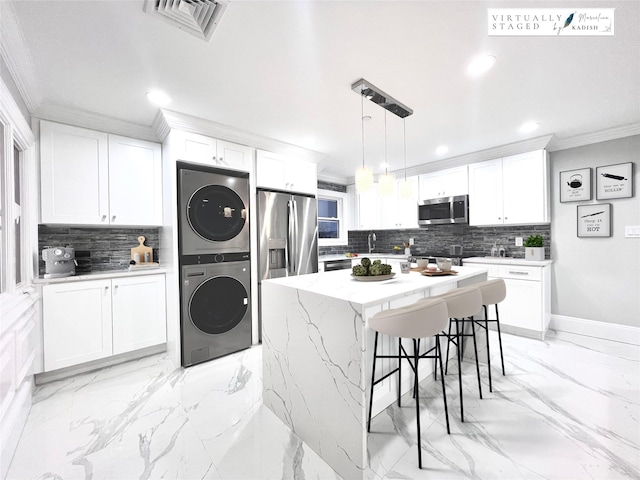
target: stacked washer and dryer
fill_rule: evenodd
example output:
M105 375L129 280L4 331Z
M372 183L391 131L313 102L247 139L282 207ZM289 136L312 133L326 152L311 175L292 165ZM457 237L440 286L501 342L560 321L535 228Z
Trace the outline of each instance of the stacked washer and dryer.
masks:
M248 210L250 193L248 173L219 169L177 161L178 199L178 238L180 273L181 348L182 365L186 367L200 363L248 348L251 344L250 259L250 244Z

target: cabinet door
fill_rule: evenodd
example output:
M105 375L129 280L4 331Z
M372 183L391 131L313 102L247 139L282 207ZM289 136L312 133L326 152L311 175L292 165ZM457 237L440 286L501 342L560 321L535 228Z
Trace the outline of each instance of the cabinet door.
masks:
M380 228L380 199L378 193L378 185L376 182L368 192L357 194L358 220L358 229L375 229Z
M201 135L177 130L172 130L170 134L171 138L171 143L173 155L176 160L183 160L191 162L204 164L212 166L215 162L217 153L217 142L215 139Z
M442 178L442 182L444 186L444 196L450 196L463 195L468 193L468 174L467 167L465 164L464 166L447 169L441 172Z
M497 159L469 165L469 205L470 225L494 225L503 223L502 202L502 159Z
M442 182L442 177L440 172L431 172L433 173L424 174L419 176L419 191L420 199L424 200L434 198L438 198L444 196L445 194L444 186Z
M256 171L256 183L258 187L271 188L281 190L285 190L285 167L283 158L276 154L260 150L257 150Z
M317 194L317 167L315 163L295 160L285 160L284 177L285 189L294 192L305 193L315 195Z
M49 122L40 121L41 172L41 224L108 224L108 157L107 134L77 127Z
M106 357L112 355L111 292L111 280L101 280L97 281L83 281L43 286L44 367L44 371L50 371Z
M215 165L225 168L230 168L245 171L250 171L254 153L254 149L246 146L218 140L217 143L217 153L215 163Z
M404 178L397 180L396 190L398 195L398 217L398 228L418 228L418 213L419 187L418 176L407 177L408 186L407 197L405 198L402 191L403 188Z
M165 277L162 274L115 279L112 280L113 286L113 353L118 354L164 343L166 340Z
M537 281L520 280L512 279L505 279L507 295L504 301L499 304L500 323L539 332L544 331L543 323L542 300L542 283ZM494 318L493 307L489 307L490 318Z
M162 179L161 148L159 144L151 142L113 135L109 135L109 194L110 214L109 221L111 225L162 225Z
M537 151L505 157L502 162L503 201L504 205L504 223L512 224L535 223L544 223L549 221L548 210L548 197L546 155L544 150Z

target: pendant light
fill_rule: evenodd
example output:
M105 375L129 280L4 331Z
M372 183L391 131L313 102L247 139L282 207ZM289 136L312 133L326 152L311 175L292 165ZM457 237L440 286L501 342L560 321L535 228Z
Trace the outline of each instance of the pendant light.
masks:
M385 173L379 176L379 186L381 195L385 196L389 196L394 194L395 190L395 179L394 175L388 173L387 145L387 121L386 123L387 115L385 109L384 120L384 135L385 157Z
M365 166L365 154L364 131L364 91L361 89L361 133L362 155L362 166L355 170L355 181L356 193L360 194L368 192L372 189L373 183L373 174L370 168Z
M406 170L406 121L407 120L403 119L403 133L404 155L404 179L400 183L399 190L400 188L400 200L411 200L413 197L413 187L411 181L407 181Z

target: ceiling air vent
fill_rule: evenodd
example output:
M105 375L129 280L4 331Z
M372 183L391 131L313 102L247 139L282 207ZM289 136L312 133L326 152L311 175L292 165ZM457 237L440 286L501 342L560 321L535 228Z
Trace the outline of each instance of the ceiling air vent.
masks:
M150 13L157 15L181 29L207 41L209 41L223 14L228 4L228 0L145 0L144 11Z

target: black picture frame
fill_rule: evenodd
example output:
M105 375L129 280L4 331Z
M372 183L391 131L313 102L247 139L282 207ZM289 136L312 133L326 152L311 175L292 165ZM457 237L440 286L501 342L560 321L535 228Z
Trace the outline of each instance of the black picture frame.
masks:
M608 199L627 198L633 197L633 162L628 162L624 163L596 167L596 200Z
M611 237L611 218L612 204L608 203L603 204L590 204L577 206L577 236L582 238L585 237Z
M592 174L590 166L585 168L577 169L560 172L559 190L561 203L579 201L587 201L592 199L592 182L591 180Z

